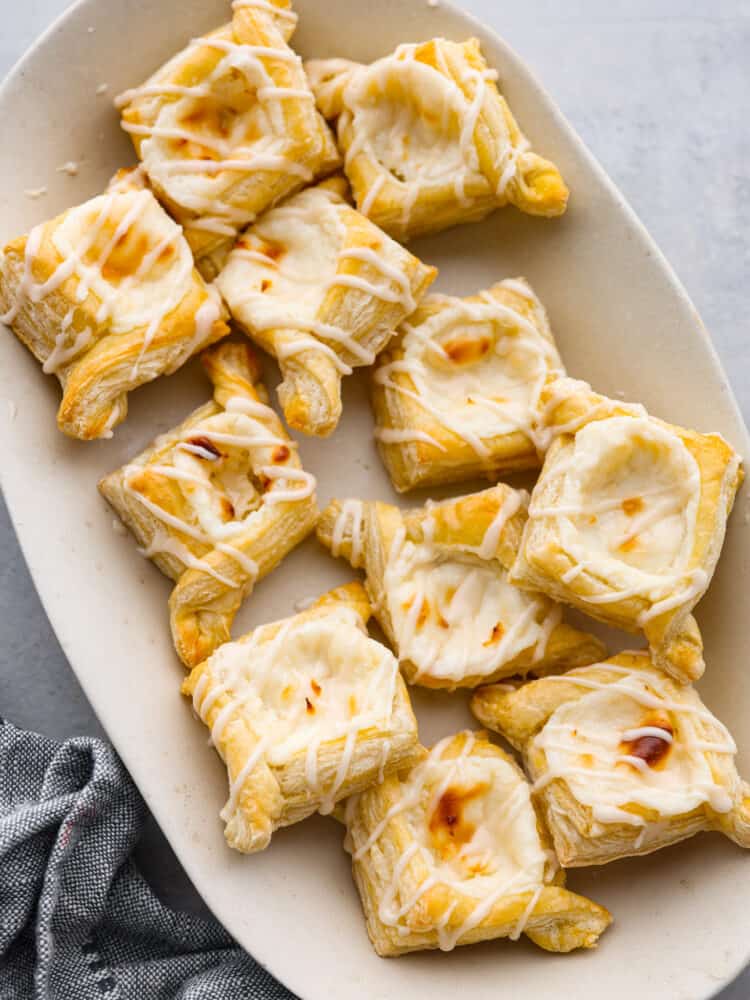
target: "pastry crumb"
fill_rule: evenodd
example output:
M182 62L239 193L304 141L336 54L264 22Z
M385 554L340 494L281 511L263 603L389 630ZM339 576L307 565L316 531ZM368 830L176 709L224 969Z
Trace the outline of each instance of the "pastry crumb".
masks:
M79 171L79 163L72 160L60 165L56 168L56 172L61 173L65 173L71 176L76 176Z
M97 87L95 92L97 96L101 96L107 93L109 89L109 85L106 83L102 83Z
M34 200L38 199L44 196L48 193L47 187L43 186L42 187L31 189L25 189L24 192L25 197Z
M8 400L7 403L9 418L11 421L15 421L18 411L18 407L15 401L11 400Z
M431 8L435 8L439 6L440 4L440 0L427 0L427 6Z

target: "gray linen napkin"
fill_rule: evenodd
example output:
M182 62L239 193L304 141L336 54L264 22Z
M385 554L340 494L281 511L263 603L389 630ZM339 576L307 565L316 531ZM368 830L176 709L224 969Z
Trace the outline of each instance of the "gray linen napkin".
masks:
M146 807L117 755L108 744L93 738L76 738L59 743L0 720L0 1000L261 1000L294 1000L293 995L269 976L252 958L242 951L218 922L170 910L160 903L129 857L145 823Z

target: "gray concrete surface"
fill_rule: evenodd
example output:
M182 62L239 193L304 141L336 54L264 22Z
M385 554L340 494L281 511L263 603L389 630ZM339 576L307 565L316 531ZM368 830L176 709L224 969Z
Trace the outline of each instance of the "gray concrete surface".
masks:
M750 358L747 274L750 254L750 123L746 104L750 88L750 0L531 0L513 4L490 0L464 0L464 7L501 32L532 67L634 207L683 280L718 347L746 419L750 421ZM0 507L0 712L18 724L58 737L84 733L101 735L100 728L59 647L36 596L4 507ZM172 905L200 912L204 907L153 822L139 850L139 860L161 896ZM0 77L57 14L68 5L68 0L31 0L23 5L6 2L0 45ZM720 995L722 1000L747 1000L750 996L750 970Z

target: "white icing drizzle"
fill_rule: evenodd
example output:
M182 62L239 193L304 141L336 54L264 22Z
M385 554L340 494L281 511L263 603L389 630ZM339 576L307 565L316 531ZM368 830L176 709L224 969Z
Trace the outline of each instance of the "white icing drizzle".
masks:
M318 797L320 813L331 812L351 772L358 741L385 738L385 754L389 755L398 666L390 651L367 636L354 610L343 606L309 618L292 618L256 629L248 640L225 644L210 659L194 690L193 707L207 726L210 710L223 695L229 697L211 725L211 740L218 750L228 726L249 708L254 714L254 726L263 730L246 762L230 782L230 795L221 817L227 821L235 810L245 782L262 760L271 767L284 767L296 754L305 753L305 777L310 793ZM343 739L334 774L324 786L319 763L324 747Z
M345 846L357 864L376 848L384 832L398 816L410 826L410 845L398 856L378 904L378 919L405 937L412 933L408 917L421 898L436 885L448 886L456 895L435 923L440 949L450 951L487 917L499 899L529 891L531 897L509 937L516 941L532 916L544 886L554 875L554 869L539 841L528 784L502 759L471 756L476 741L472 733L465 732L460 750L453 758L445 758L446 749L455 745L456 737L443 738L400 784L399 797L361 842L355 845L352 836L360 795L347 800L345 815L347 834ZM476 785L482 813L469 842L462 846L455 860L446 860L432 848L428 828L429 820L454 782L462 787ZM426 872L414 891L405 898L402 894L403 875L415 859ZM474 903L462 923L450 924L452 914L462 898ZM506 837L515 844L512 861L503 851Z
M359 209L364 216L369 216L380 192L387 181L387 175L381 172L376 178L368 190L359 207Z
M286 502L297 502L309 498L315 490L316 481L314 476L302 469L279 466L260 466L257 470L259 474L264 475L273 481L273 489L265 496L265 503L272 504ZM300 485L293 486L294 482Z
M622 823L643 828L635 849L640 849L646 841L648 821L628 808L635 805L669 817L687 813L706 803L717 814L731 811L738 780L730 762L737 748L726 727L705 708L692 690L684 688L680 701L669 693L666 680L657 670L605 664L592 668L583 668L545 678L544 682L572 683L590 692L558 707L528 747L532 764L536 750L543 751L544 767L537 773L533 791L540 792L555 779L564 781L574 798L591 809L594 817L599 823ZM643 738L656 738L667 744L669 756L655 768L639 755L619 749ZM648 711L668 714L672 731L649 721ZM593 669L615 673L617 680L597 680L589 675ZM718 755L720 760L707 760L706 753ZM704 739L705 728L714 738Z
M508 490L496 514L485 533L477 554L483 559L488 560L494 557L504 529L507 523L522 507L527 507L529 500L528 492L521 490Z
M374 431L374 435L375 439L381 441L385 444L396 444L418 442L422 442L430 445L443 452L447 450L445 446L440 443L436 439L426 432L418 429L396 428L388 428L377 426Z
M361 500L347 499L342 502L340 511L334 523L332 531L331 553L335 558L341 554L342 542L348 532L351 536L351 552L348 560L354 568L361 568L363 564L364 522L364 507Z
M423 304L438 303L447 306L419 325L403 324L402 358L379 367L375 374L376 384L413 400L438 423L466 443L483 463L492 463L492 440L501 435L521 431L537 449L542 441L540 397L549 373L562 371L562 363L553 343L521 312L500 302L488 292L483 292L481 304L445 296L428 296ZM526 284L512 279L501 282L500 287L515 293L522 287L524 298L533 303L542 330L546 327L542 306ZM464 349L478 353L463 363L461 353ZM445 344L455 347L456 361L446 352Z

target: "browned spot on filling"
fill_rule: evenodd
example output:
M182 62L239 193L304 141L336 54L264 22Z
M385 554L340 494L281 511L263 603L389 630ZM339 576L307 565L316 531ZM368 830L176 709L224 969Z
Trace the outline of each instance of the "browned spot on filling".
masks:
M101 274L107 281L117 282L134 274L141 265L144 258L150 249L148 235L137 227L131 226L117 238L114 246L101 266Z
M672 745L669 739L654 735L642 735L633 740L623 740L620 744L620 753L641 759L651 768L656 769L664 765ZM674 736L674 730L668 715L662 711L650 712L646 717L636 728L652 727L663 731L670 736Z
M348 700L348 704L349 712L351 717L356 716L358 708L356 696L354 694L350 694Z
M496 643L500 641L505 632L505 628L503 623L499 622L494 626L490 636L483 644L485 647Z
M430 611L430 605L428 599L423 599L420 608L416 622L416 627L421 627L426 621ZM416 597L412 596L402 603L402 607L403 611L407 612L413 607L415 598Z
M188 443L210 454L214 458L206 459L212 461L222 457L222 453L213 443L209 438L201 435L188 439ZM205 456L197 456L196 457L202 458Z
M621 506L623 511L627 516L631 517L640 512L644 506L643 500L639 497L636 496L623 500Z
M282 689L281 696L282 700L287 701L291 696L294 690L293 685L287 685Z
M451 361L457 364L466 364L478 361L488 353L491 343L489 337L483 336L481 337L457 337L442 344L443 349Z
M286 252L284 248L276 244L268 243L264 241L256 248L263 255L274 261L278 261Z
M315 714L315 708L313 704L309 698L305 697L306 709L307 714Z
M444 617L441 612L437 612L438 626L444 629L448 629L450 626L448 622Z
M261 283L261 292L265 292L272 287L272 282L267 279L263 279Z
M290 449L285 445L280 445L272 452L272 463L283 463L290 457Z
M590 515L588 519L588 523L592 525L597 523L597 517L594 515Z
M466 815L466 810L469 803L484 794L488 787L485 783L480 783L467 788L452 785L443 793L429 819L428 826L432 845L438 854L445 858L450 858L459 853L460 849L472 839L476 828Z
M311 688L315 695L320 695L322 689L319 683L315 679L311 679Z
M579 756L579 762L581 766L591 768L595 765L595 760L592 754L586 753Z
M264 474L260 474L258 477L258 483L262 492L266 492L272 484L272 479Z
M235 509L233 503L225 496L220 497L220 505L223 516L230 520L234 518L235 514Z
M184 154L186 158L208 161L219 160L219 154L198 142L189 140L182 138L183 139L172 140L173 143L180 152Z
M621 543L618 547L618 551L626 553L634 550L638 544L638 535L633 535Z

